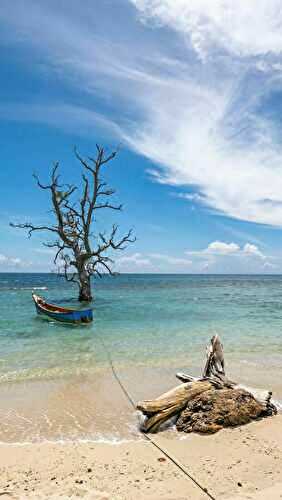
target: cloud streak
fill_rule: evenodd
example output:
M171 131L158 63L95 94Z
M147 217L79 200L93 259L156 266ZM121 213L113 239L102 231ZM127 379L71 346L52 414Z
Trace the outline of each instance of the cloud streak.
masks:
M36 122L60 129L70 133L74 133L77 135L93 137L93 129L98 128L102 132L105 137L109 135L116 139L122 139L123 131L113 120L108 119L103 115L85 107L66 104L60 102L56 103L52 103L36 104L35 103L25 104L6 103L0 107L0 118L10 121Z
M109 25L95 22L97 14L91 2L85 2L85 15L77 19L74 4L70 3L70 9L57 9L52 1L47 4L30 1L28 13L21 2L15 2L13 9L7 1L1 5L0 19L6 27L7 42L10 32L21 44L32 48L38 59L43 57L45 66L65 85L76 90L77 94L93 97L87 109L72 102L62 102L56 111L56 104L44 105L32 102L29 115L27 105L11 111L11 119L32 120L66 128L73 122L82 133L90 134L94 125L120 139L135 151L151 160L156 166L150 171L153 180L171 185L192 188L194 193L186 195L187 200L236 219L277 226L282 225L282 196L280 187L282 148L277 132L277 119L262 112L265 102L275 93L282 92L282 37L280 28L282 17L279 0L262 0L258 5L256 1L207 0L130 0L127 5L134 5L140 20L133 25L140 36L136 37L132 28L133 17L128 19L126 40ZM97 109L94 96L101 98L106 109ZM1 116L7 118L8 110L4 108Z
M5 254L0 254L0 265L1 269L14 268L18 269L19 268L23 268L30 267L32 263L24 260L18 257L14 257L3 255Z
M280 226L282 222L282 198L279 187L282 172L281 163L282 154L281 141L277 138L276 123L259 111L267 97L274 92L281 91L281 64L282 38L280 27L282 20L280 4L277 0L262 1L259 6L253 1L235 3L229 0L211 2L204 0L187 2L183 0L131 0L141 13L141 19L156 26L167 26L188 41L194 51L194 61L190 64L194 75L192 79L186 78L187 86L181 85L175 89L175 98L171 100L169 95L160 97L159 102L151 102L146 124L133 139L136 149L160 165L155 179L174 185L192 185L198 187L194 200L219 212L237 219ZM208 76L207 80L203 81L203 75Z
M187 271L187 266L189 269L193 261L185 257L178 257L166 254L156 253L149 253L143 254L139 252L131 254L127 254L120 257L115 261L117 268L120 272L168 272L183 272Z

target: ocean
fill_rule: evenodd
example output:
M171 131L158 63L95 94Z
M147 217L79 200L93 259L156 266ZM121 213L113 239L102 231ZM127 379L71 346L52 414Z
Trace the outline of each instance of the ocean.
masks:
M282 276L200 275L121 275L114 277L106 276L93 282L94 300L94 322L88 326L72 326L49 322L37 317L31 297L32 289L51 301L61 305L78 306L76 287L53 274L16 274L1 273L0 279L1 314L0 321L0 414L1 420L0 441L9 443L48 440L105 440L138 439L136 416L113 376L110 367L108 354L133 400L154 397L176 384L175 373L181 370L198 377L203 369L206 345L213 334L218 333L224 346L227 375L243 385L261 392L271 389L278 404L282 401Z

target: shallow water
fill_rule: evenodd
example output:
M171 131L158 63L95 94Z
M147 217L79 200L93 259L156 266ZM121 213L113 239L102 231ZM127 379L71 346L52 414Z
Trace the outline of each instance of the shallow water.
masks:
M282 401L282 276L123 275L114 278L106 277L95 282L94 322L90 326L72 327L48 322L36 317L31 297L32 288L54 302L76 306L76 289L52 274L0 274L1 317L0 322L0 386L2 430L0 440L10 442L27 440L76 438L95 439L107 436L116 439L120 437L136 437L135 417L109 370L109 364L103 341L110 352L114 363L134 399L153 396L173 385L175 371L186 371L197 376L202 368L206 343L216 331L223 341L228 374L243 384L260 389L273 389L275 399ZM110 410L112 391L115 395L114 411Z

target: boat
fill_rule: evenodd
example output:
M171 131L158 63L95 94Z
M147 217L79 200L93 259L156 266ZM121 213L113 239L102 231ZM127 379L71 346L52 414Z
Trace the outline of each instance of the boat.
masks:
M43 298L39 296L32 292L32 297L35 304L36 310L39 315L44 317L50 320L57 321L70 324L87 324L93 321L93 313L92 309L85 309L81 310L62 307L46 302Z

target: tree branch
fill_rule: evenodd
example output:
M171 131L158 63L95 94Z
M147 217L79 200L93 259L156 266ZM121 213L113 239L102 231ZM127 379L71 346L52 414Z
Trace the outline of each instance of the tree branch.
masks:
M104 272L114 275L112 268L113 261L109 255L111 251L124 250L128 244L136 241L131 229L122 237L118 237L118 225L113 225L109 234L101 231L95 238L93 232L93 226L96 220L96 215L101 209L117 211L122 211L122 204L116 204L108 199L116 192L101 178L102 168L115 158L117 151L107 154L104 148L96 144L97 153L95 158L91 157L83 158L75 147L74 153L82 168L82 183L80 196L75 199L74 195L78 190L78 186L71 184L60 184L59 163L54 163L51 172L49 184L43 184L37 175L33 174L37 184L40 189L49 191L51 199L52 209L51 211L56 222L52 225L34 225L29 222L19 224L9 223L13 227L27 229L29 238L36 231L46 231L55 235L54 241L45 243L46 248L54 248L54 264L60 263L63 276L68 281L77 283L80 287L80 297L83 286L87 287L89 299L81 298L79 300L91 300L90 279L91 275L101 276Z
M59 234L59 232L57 228L49 226L34 226L33 224L29 223L16 224L10 222L9 224L11 227L24 229L28 229L28 237L30 238L33 232L38 231L49 231L54 233Z
M129 230L128 233L119 240L115 241L115 238L118 230L118 226L117 225L113 225L112 229L111 234L108 239L103 233L99 233L99 236L102 241L102 244L98 246L97 250L92 253L92 255L96 256L101 254L107 250L110 249L119 250L123 250L126 248L126 244L128 243L132 243L136 241L135 237L131 237L133 233L132 229Z
M62 253L61 258L63 269L63 275L67 282L73 282L79 285L79 279L78 281L76 272L70 273L68 272L69 270L73 265L73 264L69 256L65 254L63 254Z
M111 205L110 203L106 202L106 203L98 205L95 206L94 209L95 210L103 208L109 208L113 210L120 211L122 210L123 206L122 204L116 205Z

